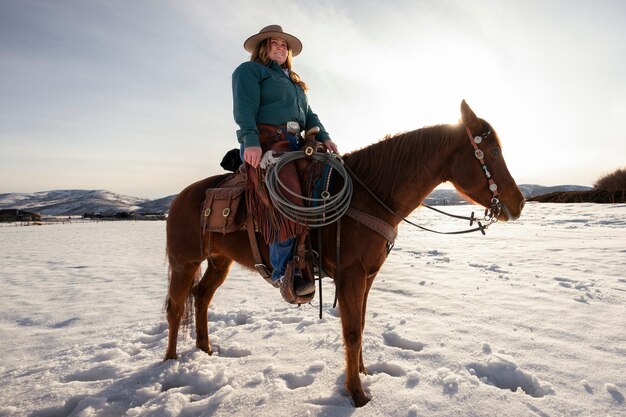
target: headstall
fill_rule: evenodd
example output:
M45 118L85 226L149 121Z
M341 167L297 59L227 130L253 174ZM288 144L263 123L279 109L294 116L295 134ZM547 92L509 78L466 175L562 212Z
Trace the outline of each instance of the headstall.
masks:
M484 217L486 221L492 222L496 222L502 208L502 207L499 197L498 187L493 178L484 160L484 152L477 146L492 133L491 129L481 135L473 136L468 126L464 125L469 139L474 149L474 155L479 161L489 184L489 190L492 192L491 207L485 210Z

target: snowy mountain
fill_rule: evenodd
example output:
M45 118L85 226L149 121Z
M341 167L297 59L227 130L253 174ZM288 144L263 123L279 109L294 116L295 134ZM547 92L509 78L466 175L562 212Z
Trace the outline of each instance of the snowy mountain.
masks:
M90 212L112 213L121 212L132 212L140 209L142 204L150 200L117 194L106 190L53 190L33 193L18 193L0 194L0 208L14 208L36 212L46 215L80 215Z
M575 191L584 191L591 190L593 187L574 185L542 186L543 185L529 184L519 184L518 187L527 200L529 198L554 192ZM451 205L466 204L467 202L455 189L436 189L423 201L427 204L434 205Z
M177 195L175 194L169 196L153 200L148 201L140 205L140 212L157 212L164 213L168 212L171 203Z
M570 185L546 186L532 184L522 184L517 186L528 200L528 198L551 193L556 192L581 191L587 191L593 188L588 186Z
M54 190L32 193L20 193L0 194L0 209L18 209L31 211L46 215L81 215L85 213L108 213L113 214L119 212L168 212L171 202L177 195L172 195L158 199L152 200L117 194L106 190ZM545 186L530 184L522 184L518 186L527 199L532 197L558 191L583 191L591 189L591 187L573 185ZM466 204L465 200L453 189L436 189L426 198L425 203L432 205L449 205Z

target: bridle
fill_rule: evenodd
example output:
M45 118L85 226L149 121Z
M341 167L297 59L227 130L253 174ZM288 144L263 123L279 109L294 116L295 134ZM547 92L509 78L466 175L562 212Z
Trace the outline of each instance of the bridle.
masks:
M469 140L474 149L474 155L479 161L489 184L489 189L492 194L491 203L490 207L485 209L483 220L485 224L475 216L473 211L470 217L451 214L423 203L422 201L420 205L437 212L455 218L469 221L470 228L476 223L477 227L465 230L448 232L443 232L430 229L414 223L399 215L382 201L369 187L362 182L348 166L344 164L351 177L357 181L377 202L389 212L402 221L420 229L430 232L440 234L461 234L479 231L484 235L487 228L492 224L498 222L498 216L503 208L499 198L498 188L484 160L484 153L477 145L487 138L492 132L491 128L486 132L480 135L473 137L469 128L464 124ZM388 246L388 252L392 246Z
M493 179L491 174L484 160L484 152L477 146L492 133L491 128L483 134L472 137L472 133L467 125L464 125L470 142L474 149L474 155L479 161L489 184L489 189L492 193L491 205L489 209L485 209L484 220L491 222L495 222L502 209L502 205L499 198L498 186Z

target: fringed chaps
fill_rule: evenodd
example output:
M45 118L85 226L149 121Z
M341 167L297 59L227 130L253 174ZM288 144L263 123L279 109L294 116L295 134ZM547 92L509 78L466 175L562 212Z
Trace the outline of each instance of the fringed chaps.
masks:
M246 199L248 211L253 214L255 222L267 243L280 242L299 236L309 230L307 226L287 219L274 205L264 182L266 170L259 167L255 169L246 163L246 168L248 183ZM267 125L259 125L261 145L263 153L270 150L279 153L289 151L289 144L282 133ZM294 161L284 166L278 174L280 181L291 191L297 195L302 195L300 180ZM283 194L294 204L304 206L303 200L287 192Z

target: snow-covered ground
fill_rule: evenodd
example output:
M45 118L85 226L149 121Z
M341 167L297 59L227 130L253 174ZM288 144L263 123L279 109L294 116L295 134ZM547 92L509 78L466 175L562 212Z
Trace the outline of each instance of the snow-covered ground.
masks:
M365 408L354 409L344 390L343 351L339 319L332 307L333 283L324 281L323 319L318 318L318 305L297 307L282 302L279 293L254 273L236 267L217 294L209 313L213 357L195 349L192 336L179 341L179 361L162 362L168 332L162 308L167 284L163 222L84 223L25 227L0 227L1 254L0 269L0 416L9 416L368 416L626 416L626 205L558 205L529 203L518 222L493 225L486 235L439 236L401 225L399 238L370 293L363 356L370 375L362 377L366 392L374 398ZM428 226L451 229L466 226L422 209L412 219ZM467 214L469 206L450 207L451 211Z

